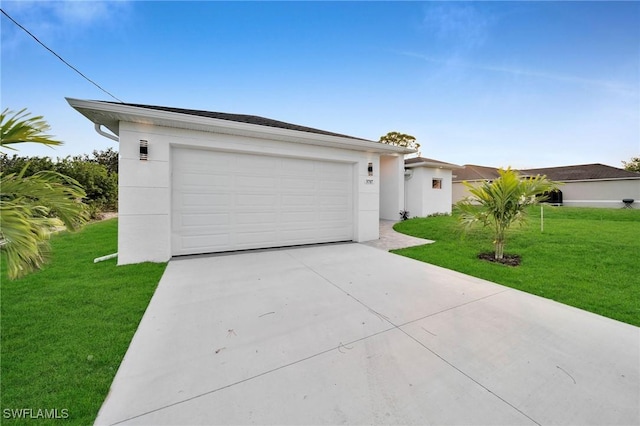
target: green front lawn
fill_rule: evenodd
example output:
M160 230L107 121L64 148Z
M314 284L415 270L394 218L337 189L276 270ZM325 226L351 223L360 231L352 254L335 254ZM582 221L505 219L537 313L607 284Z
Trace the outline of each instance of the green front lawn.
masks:
M515 226L507 237L505 253L522 255L522 264L515 268L476 259L479 253L493 251L492 236L488 230L477 229L465 235L461 231L455 215L412 219L395 225L394 229L405 234L435 240L434 244L397 250L395 253L464 273L544 297L634 325L640 325L640 210L555 207L544 206L544 233L540 228L540 207L531 208L529 222L522 227Z
M11 410L32 409L31 416L38 416L38 410L56 410L59 417L69 416L63 423L83 425L92 424L103 401L126 350L167 264L148 263L116 267L116 259L94 264L92 259L117 251L117 219L87 225L82 231L75 233L64 232L53 237L51 261L44 269L16 281L8 281L2 262L1 303L1 396L2 422L17 424L56 423L62 420L10 420Z

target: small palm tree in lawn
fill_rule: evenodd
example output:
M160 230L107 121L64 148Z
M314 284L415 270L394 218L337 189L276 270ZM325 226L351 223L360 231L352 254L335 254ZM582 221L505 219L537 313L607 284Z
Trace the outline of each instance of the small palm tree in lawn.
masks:
M519 173L510 168L498 170L499 178L476 186L467 182L464 183L471 195L457 203L456 207L460 214L460 222L468 228L477 224L491 228L493 232L495 249L494 256L497 260L503 259L506 235L509 228L515 223L523 223L526 219L526 208L547 200L545 194L557 188L557 184L543 176L528 177L522 178Z
M88 217L86 207L81 201L86 195L78 182L64 175L51 171L41 171L30 176L24 176L27 166L21 172L5 175L0 169L0 249L6 254L7 274L11 280L43 267L48 249L48 239L53 229L64 225L69 229L74 230L86 223ZM54 146L63 144L47 134L49 126L41 116L31 117L25 108L16 113L5 109L0 116L0 148L15 150L14 145L20 143L31 142Z

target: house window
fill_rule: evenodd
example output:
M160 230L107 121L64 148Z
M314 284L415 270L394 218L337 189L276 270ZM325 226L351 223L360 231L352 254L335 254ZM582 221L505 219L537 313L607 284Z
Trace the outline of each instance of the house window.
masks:
M432 188L435 189L442 189L442 179L434 179L436 178L432 179Z

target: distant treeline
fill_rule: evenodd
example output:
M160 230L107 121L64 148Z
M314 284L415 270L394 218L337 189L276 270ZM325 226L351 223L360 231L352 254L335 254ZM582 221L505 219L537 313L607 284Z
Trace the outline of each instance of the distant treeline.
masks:
M106 151L100 151L94 150L91 156L87 154L60 158L53 160L49 157L24 157L16 155L10 156L5 153L0 153L0 170L4 175L14 173L18 174L25 168L24 176L29 176L43 170L48 170L57 172L73 178L83 186L87 195L85 202L90 208L91 216L96 218L101 212L112 211L117 211L118 189L118 152L109 147Z

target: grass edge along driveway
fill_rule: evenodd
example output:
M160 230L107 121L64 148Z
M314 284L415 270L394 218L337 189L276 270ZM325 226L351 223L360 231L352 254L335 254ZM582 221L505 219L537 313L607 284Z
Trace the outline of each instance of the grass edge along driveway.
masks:
M492 236L488 230L477 228L466 234L462 232L456 215L419 218L397 223L394 227L396 231L417 237L435 240L434 244L393 250L394 253L450 269L550 299L620 321L640 327L640 275L638 271L638 254L640 250L640 210L620 209L553 207L544 206L544 232L541 232L540 207L531 208L528 223L521 227L515 225L507 235L505 253L522 255L522 264L515 268L476 259L479 252L492 252Z
M77 233L63 232L51 238L52 251L50 261L42 270L15 281L8 280L2 263L1 302L1 423L6 424L50 424L59 423L84 425L93 423L136 329L166 267L166 263L146 263L116 267L116 259L94 264L92 259L117 251L117 218L88 225Z

